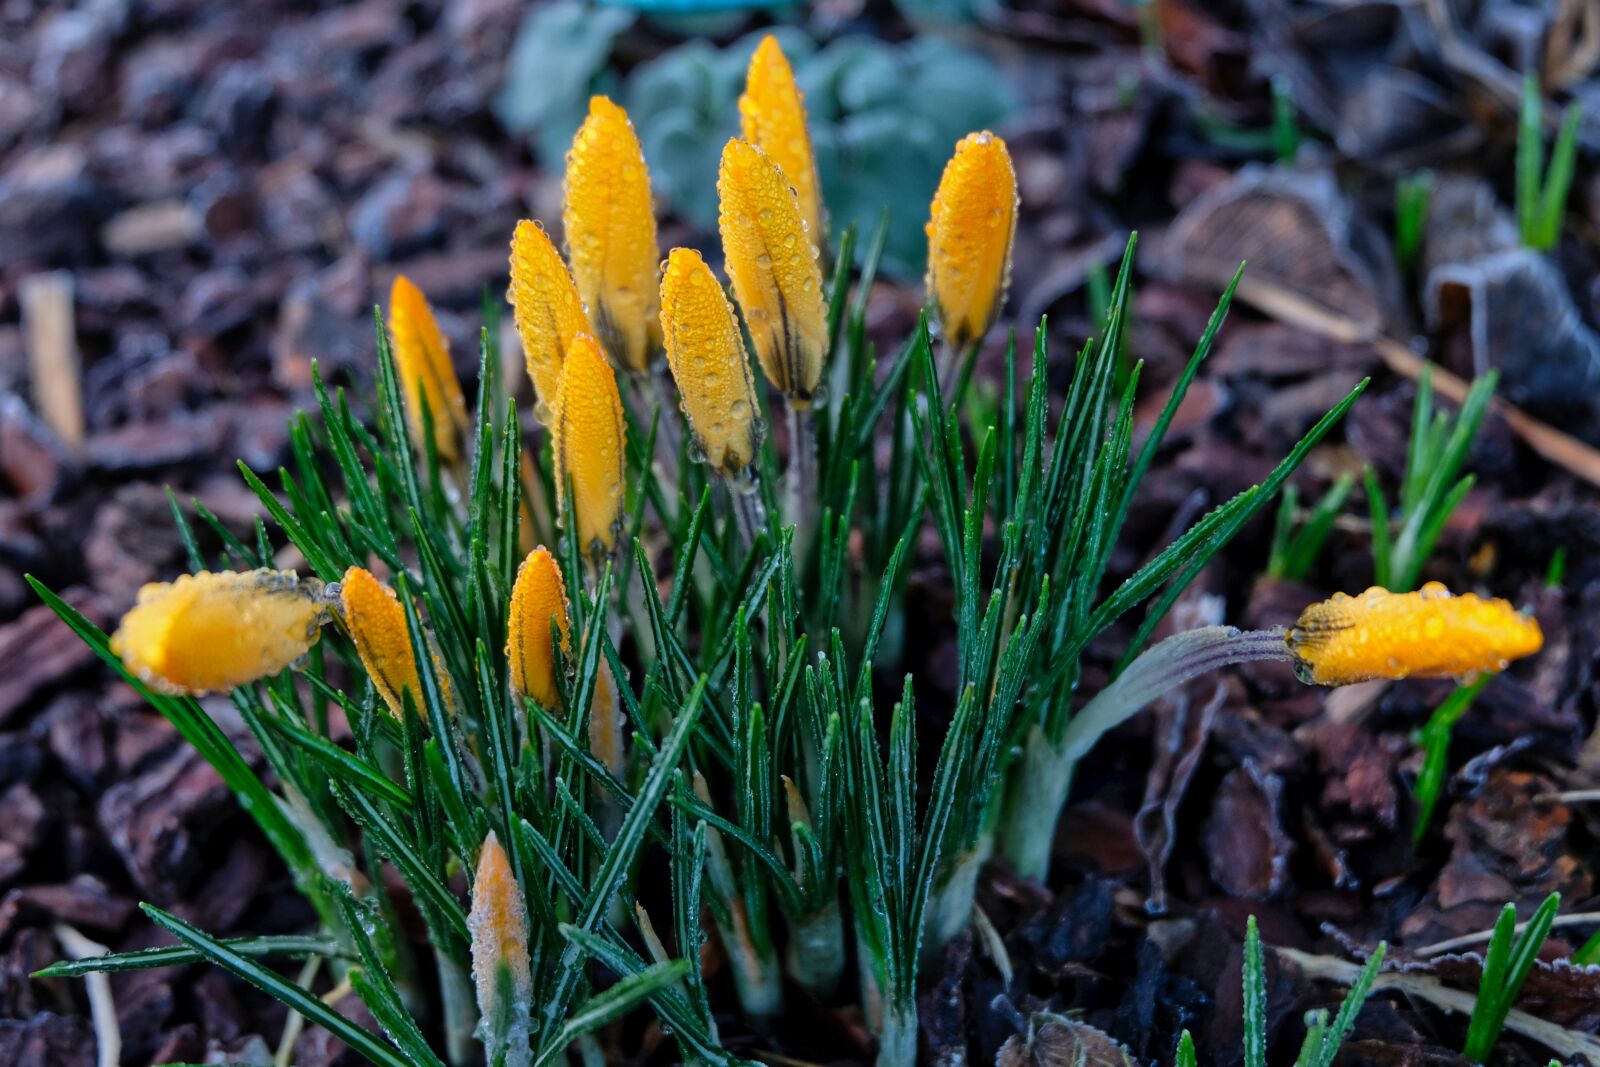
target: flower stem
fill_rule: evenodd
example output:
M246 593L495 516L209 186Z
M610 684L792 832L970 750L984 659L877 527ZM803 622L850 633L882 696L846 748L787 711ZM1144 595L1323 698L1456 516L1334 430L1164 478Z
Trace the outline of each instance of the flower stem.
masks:
M816 448L814 416L809 408L802 409L790 404L787 408L790 454L786 486L785 517L796 525L794 552L797 568L806 558L813 526L816 501Z
M759 488L753 481L746 486L730 482L725 482L731 510L737 523L743 543L747 549L752 548L767 522L766 512L761 500Z
M1240 662L1293 659L1282 630L1241 631L1229 626L1211 626L1179 633L1147 649L1070 720L1058 740L1036 725L1029 733L1013 784L1011 807L1003 833L1003 849L1020 876L1042 881L1048 871L1050 853L1060 813L1065 804L1075 764L1101 737L1159 697L1206 672Z

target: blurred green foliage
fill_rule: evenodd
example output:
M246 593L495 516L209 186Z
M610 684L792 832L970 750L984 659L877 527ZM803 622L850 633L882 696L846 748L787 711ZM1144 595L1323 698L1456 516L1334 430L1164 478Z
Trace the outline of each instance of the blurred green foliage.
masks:
M886 207L890 215L884 268L905 279L921 275L926 253L923 226L940 174L958 139L969 131L999 125L1017 106L1016 98L989 59L934 36L893 45L862 36L841 37L820 48L799 28L774 29L805 94L831 232L852 224L872 233ZM496 112L511 131L528 136L545 165L557 165L583 116L590 91L613 92L633 117L661 204L707 232L716 229L716 170L723 142L739 132L737 102L749 58L765 29L721 49L703 40L691 40L634 69L620 90L604 68L615 37L633 21L631 13L562 3L533 11L518 38Z

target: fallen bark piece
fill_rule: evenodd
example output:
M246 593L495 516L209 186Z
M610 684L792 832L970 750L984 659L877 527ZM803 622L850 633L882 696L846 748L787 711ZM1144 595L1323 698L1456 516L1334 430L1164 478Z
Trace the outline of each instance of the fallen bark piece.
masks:
M73 310L73 276L65 270L29 276L17 288L26 333L33 400L42 417L66 447L75 452L82 450L85 434L81 373Z

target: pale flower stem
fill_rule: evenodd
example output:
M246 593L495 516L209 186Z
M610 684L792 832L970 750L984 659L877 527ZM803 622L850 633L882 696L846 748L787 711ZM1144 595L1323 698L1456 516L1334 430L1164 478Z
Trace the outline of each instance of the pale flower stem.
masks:
M940 338L937 365L941 395L947 408L960 403L970 382L981 340L976 340L959 349L947 338Z
M1020 876L1038 881L1046 876L1057 822L1067 797L1076 764L1105 733L1123 723L1155 699L1209 671L1244 662L1294 659L1282 630L1242 631L1226 626L1210 626L1179 633L1147 649L1115 679L1073 716L1061 738L1051 738L1037 724L1028 734L1018 766L1010 812L1002 831L1002 851Z
M816 445L813 412L808 408L800 409L789 403L787 412L790 452L786 486L785 518L795 524L794 555L798 568L806 558L814 522L817 486L816 481Z
M443 1011L447 1062L453 1067L462 1067L470 1061L474 1044L473 1035L477 1020L477 1009L469 977L463 969L452 960L441 954L436 957Z
M745 487L726 479L722 481L727 493L731 510L738 526L742 542L746 549L753 547L759 535L766 525L766 512L761 500L759 488L753 482Z
M287 1017L274 1058L274 1067L291 1067L294 1049L304 1028L305 1017L291 1010ZM305 962L294 983L304 989L309 990L320 968L322 956L311 956Z

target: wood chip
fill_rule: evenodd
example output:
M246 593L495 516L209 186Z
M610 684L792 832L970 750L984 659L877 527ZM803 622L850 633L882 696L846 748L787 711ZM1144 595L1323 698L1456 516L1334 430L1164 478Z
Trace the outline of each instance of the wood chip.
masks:
M18 292L25 332L34 403L41 416L64 444L75 453L81 452L85 436L80 362L76 341L73 304L73 276L65 270L29 276L21 281Z

